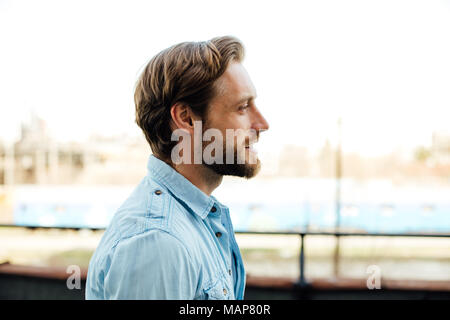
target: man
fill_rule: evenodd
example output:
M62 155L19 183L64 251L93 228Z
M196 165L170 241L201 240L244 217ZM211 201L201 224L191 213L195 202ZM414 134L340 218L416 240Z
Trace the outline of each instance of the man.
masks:
M159 53L151 60L143 72L137 84L135 93L136 121L142 130L153 152L148 161L148 174L115 214L90 262L86 288L86 299L243 299L245 284L245 273L241 256L236 242L228 208L210 194L220 185L224 174L249 178L257 174L260 164L252 145L258 140L260 132L268 129L268 124L255 105L256 91L241 62L244 56L243 45L234 37L219 37L205 42L189 42L178 44Z

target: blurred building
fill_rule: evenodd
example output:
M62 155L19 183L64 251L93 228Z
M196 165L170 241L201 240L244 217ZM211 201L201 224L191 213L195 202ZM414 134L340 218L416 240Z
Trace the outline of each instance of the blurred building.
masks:
M131 137L125 136L105 137L93 135L87 142L61 142L49 135L45 121L34 114L32 114L30 123L22 123L20 139L11 145L0 143L0 185L27 184L70 184L79 183L86 184L133 183L145 174L145 163L150 151L144 137Z

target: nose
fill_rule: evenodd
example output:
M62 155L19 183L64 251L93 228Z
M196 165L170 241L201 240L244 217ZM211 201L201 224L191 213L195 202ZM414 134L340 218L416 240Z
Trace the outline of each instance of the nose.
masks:
M259 132L267 131L269 129L269 125L267 121L264 117L259 110L260 109L255 108L255 116L252 127Z

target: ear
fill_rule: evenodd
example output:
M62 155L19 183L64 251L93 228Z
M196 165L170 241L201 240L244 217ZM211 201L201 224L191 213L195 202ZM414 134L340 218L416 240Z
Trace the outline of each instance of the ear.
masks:
M171 118L171 129L174 130L178 128L183 129L193 134L194 130L194 121L198 119L193 113L191 108L188 105L178 102L171 106L170 110Z

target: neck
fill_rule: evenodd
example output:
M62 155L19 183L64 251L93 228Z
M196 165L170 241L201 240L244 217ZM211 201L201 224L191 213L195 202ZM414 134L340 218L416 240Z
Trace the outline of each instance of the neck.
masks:
M198 164L185 164L175 165L172 163L167 163L170 165L179 173L187 179L194 185L206 194L206 195L210 196L215 189L221 184L223 177L222 175L216 173L212 170L204 165Z

